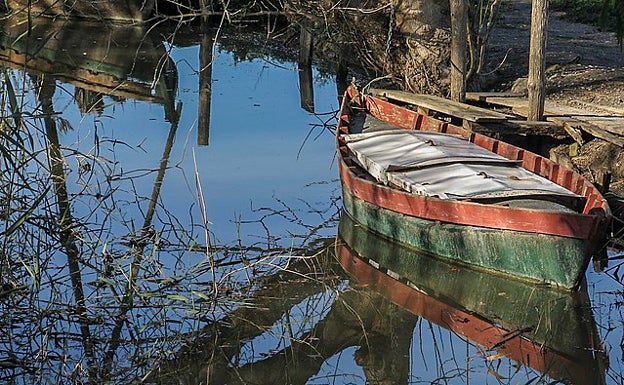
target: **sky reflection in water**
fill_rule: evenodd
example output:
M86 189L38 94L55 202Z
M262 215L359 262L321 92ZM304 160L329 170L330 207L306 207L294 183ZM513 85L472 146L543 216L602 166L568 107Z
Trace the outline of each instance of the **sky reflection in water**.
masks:
M220 242L229 243L238 238L236 220L252 220L258 217L250 210L265 207L279 207L276 198L298 212L305 224L320 220L317 216L306 213L301 201L325 206L337 189L336 174L333 168L334 138L321 124L330 118L334 115L315 116L300 108L296 63L273 63L260 59L236 63L229 52L217 52L214 62L210 136L210 146L196 146L198 92L197 87L198 47L172 49L171 55L180 72L178 97L183 102L182 113L162 191L162 204L183 222L189 207L196 200L195 171L199 175L212 231ZM62 115L74 123L75 130L61 136L62 145L81 144L81 150L86 151L92 146L94 134L128 144L115 146L114 155L124 173L133 170L153 170L158 168L170 124L164 120L162 107L144 102L128 101L117 104L107 97L106 102L111 103L101 116L80 116L66 94L56 93L55 106L68 106ZM332 78L315 83L317 112L330 113L338 108L336 88ZM151 175L137 180L137 188L143 196L149 196L154 181ZM242 236L257 235L258 228L243 231ZM290 228L294 235L302 229ZM104 157L109 152L100 150Z

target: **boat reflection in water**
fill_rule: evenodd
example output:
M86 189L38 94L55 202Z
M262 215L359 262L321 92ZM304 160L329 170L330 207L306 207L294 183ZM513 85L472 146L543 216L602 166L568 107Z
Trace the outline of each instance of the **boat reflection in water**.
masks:
M486 360L491 361L506 357L540 372L556 380L572 384L601 384L605 382L606 359L602 352L586 288L582 287L577 293L566 293L529 285L443 262L384 239L359 226L343 213L340 223L336 254L342 266L359 284L381 293L393 302L417 315L481 346Z

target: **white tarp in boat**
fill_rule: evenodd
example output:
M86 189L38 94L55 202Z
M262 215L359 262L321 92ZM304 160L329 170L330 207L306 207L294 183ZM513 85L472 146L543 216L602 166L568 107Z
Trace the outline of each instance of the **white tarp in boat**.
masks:
M377 180L387 185L392 184L412 193L448 199L500 199L518 197L558 197L577 199L581 197L562 187L519 166L518 162L512 161L478 146L460 137L438 133L394 129L346 135L345 140L356 161L363 167Z

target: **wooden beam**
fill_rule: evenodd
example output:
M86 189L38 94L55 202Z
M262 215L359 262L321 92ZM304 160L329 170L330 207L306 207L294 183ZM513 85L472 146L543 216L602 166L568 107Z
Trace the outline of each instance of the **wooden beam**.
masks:
M434 111L471 122L481 123L488 122L500 122L512 118L514 116L466 104L431 95L415 94L407 92L401 91L377 89L371 89L370 92L375 95L402 102L412 104L419 107L419 111Z
M579 127L584 131L590 134L595 137L612 143L624 148L624 137L611 133L596 125L587 122L583 122L576 120Z
M607 112L616 116L623 117L624 117L624 108L620 108L611 106L607 106L599 104L588 102L577 100L575 101L581 105L582 105L593 109L602 111Z
M300 97L301 107L307 111L313 113L315 109L314 102L313 80L312 71L313 39L312 33L305 28L301 26L300 35L300 48L298 62Z
M602 130L612 135L602 135L615 140L618 135L624 137L624 117L602 114L552 102L546 102L543 113L545 120L556 122L563 125L570 134L579 144L583 143L580 137L579 129L589 128L585 131L592 134ZM512 111L522 116L527 116L529 112L528 102L526 98L507 97L493 97L486 97L486 102L492 104L512 108ZM617 145L621 141L617 140Z
M610 142L624 148L624 117L601 114L551 102L545 104L543 115L546 120L562 125L566 131L577 143L582 144L585 142L581 130L593 136ZM476 95L471 98L478 98L494 105L504 106L512 109L513 112L522 116L528 116L529 112L529 106L526 98L490 96L480 96Z
M466 94L466 76L467 36L467 11L466 0L450 0L451 22L451 28L450 81L451 100L459 102L465 102Z
M209 145L209 141L211 108L212 84L213 52L215 37L215 31L209 27L207 19L202 18L201 27L201 36L199 56L199 61L200 65L199 72L199 92L198 115L198 127L197 144L201 146L205 146Z
M583 138L582 130L575 126L573 122L567 122L563 121L563 126L565 130L574 140L574 141L580 145L584 145L585 141Z
M548 13L548 0L532 0L531 33L530 43L529 66L528 82L527 86L528 90L529 106L528 120L533 120L538 121L543 119L545 95L545 59Z
M510 92L466 92L466 101L473 102L479 102L481 103L486 102L490 103L489 99L493 97L502 98L508 97L511 98L519 98L523 96L522 94Z

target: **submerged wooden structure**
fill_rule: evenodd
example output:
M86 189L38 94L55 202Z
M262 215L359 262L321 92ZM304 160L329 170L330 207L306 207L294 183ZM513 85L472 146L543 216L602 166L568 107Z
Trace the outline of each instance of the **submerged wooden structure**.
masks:
M24 71L34 76L45 75L76 86L75 97L79 107L84 112L96 112L104 94L117 100L130 99L139 100L162 105L167 119L173 122L175 113L175 97L177 90L177 69L160 41L154 41L142 27L127 25L113 25L101 22L70 22L45 18L32 19L36 23L31 23L20 14L0 21L0 65Z
M344 209L355 221L379 234L445 259L516 279L555 286L564 289L575 289L580 285L591 257L601 248L611 214L606 201L595 187L582 176L543 157L511 145L383 99L384 92L377 92L383 98L361 94L352 86L345 95L337 132L337 140ZM429 159L417 158L423 150L440 149L447 138L454 138L447 151L440 151ZM394 145L393 141L402 136L415 136L414 132L426 133L430 136ZM365 141L380 141L382 147L358 148ZM463 168L460 174L446 170L458 164ZM436 186L445 181L442 193Z
M566 293L543 287L538 287L457 266L415 251L371 233L344 214L340 220L336 253L341 265L360 285L381 293L393 302L413 313L474 342L481 347L485 356L497 360L505 357L538 371L558 381L569 384L604 384L607 359L602 349L587 290L583 286L578 292Z

